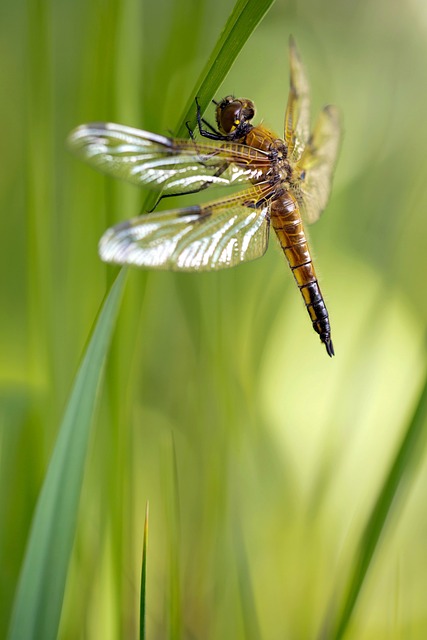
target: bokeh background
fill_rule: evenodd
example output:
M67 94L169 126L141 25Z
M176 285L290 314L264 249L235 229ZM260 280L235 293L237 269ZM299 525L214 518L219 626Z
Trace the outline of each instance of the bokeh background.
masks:
M425 370L427 243L427 6L423 0L277 1L248 41L218 93L248 96L256 102L259 118L281 134L288 87L287 36L294 34L312 83L313 113L330 101L342 110L345 133L331 201L322 219L309 231L317 268L330 313L336 357L329 359L314 333L286 263L274 239L264 259L225 272L208 274L171 274L130 270L94 427L60 629L60 638L134 638L137 633L140 563L145 504L151 501L147 588L147 633L149 638L316 638L331 604L347 579L357 543L418 397ZM0 637L5 634L33 513L67 397L98 309L118 269L100 263L96 243L107 226L141 212L144 191L107 179L70 156L64 143L70 129L86 121L110 120L163 133L175 129L197 79L233 6L233 0L189 0L5 1L0 4L0 156L0 255L1 301L0 326ZM426 638L427 634L427 469L421 452L406 491L390 519L369 572L346 638ZM243 602L253 602L252 631Z

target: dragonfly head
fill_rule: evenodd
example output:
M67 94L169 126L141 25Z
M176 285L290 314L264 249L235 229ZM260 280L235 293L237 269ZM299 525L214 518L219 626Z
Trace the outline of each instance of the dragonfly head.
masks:
M216 111L216 118L219 131L223 134L235 138L243 137L253 126L249 124L255 114L255 107L253 102L247 99L241 98L236 98L230 95L226 97L217 104Z

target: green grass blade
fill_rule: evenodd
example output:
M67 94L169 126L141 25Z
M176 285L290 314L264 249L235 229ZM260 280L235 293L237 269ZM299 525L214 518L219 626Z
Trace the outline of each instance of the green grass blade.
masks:
M146 636L146 629L145 625L146 617L146 581L147 559L148 530L149 508L149 504L147 500L146 509L143 541L142 561L141 576L140 601L140 640L145 640Z
M104 363L115 323L125 279L126 270L121 270L104 303L77 375L64 416L36 509L16 595L9 634L11 640L38 638L45 640L56 638L60 618L68 566L73 544L82 481L91 425Z
M179 123L176 133L177 137L188 137L188 130L186 125L187 121L192 129L196 129L196 119L195 100L197 96L203 113L220 85L225 78L237 56L258 24L271 6L275 0L238 0L203 70L198 79L190 96ZM144 203L144 209L150 210L158 198L156 194L148 193Z
M238 0L198 80L195 85L193 93L190 97L184 112L177 134L179 137L188 134L185 122L189 122L192 128L196 127L195 106L194 97L198 97L202 112L204 112L210 101L227 74L234 61L253 31L274 2L274 0Z
M170 640L176 640L182 637L182 606L180 562L181 536L181 519L179 477L177 463L177 457L175 441L172 434L170 446L170 451L172 458L172 467L170 471L170 502L169 506L170 530L169 550L170 566L169 612L170 627L168 631Z
M411 420L405 433L362 535L354 563L347 591L341 611L334 625L328 622L327 627L335 627L330 635L323 633L320 637L330 637L336 640L342 638L347 628L356 604L381 536L384 530L392 508L397 498L402 498L402 490L405 489L423 450L423 441L427 417L427 375Z
M256 607L256 601L244 538L239 519L236 518L234 529L234 544L237 567L239 589L246 640L256 640L262 637Z

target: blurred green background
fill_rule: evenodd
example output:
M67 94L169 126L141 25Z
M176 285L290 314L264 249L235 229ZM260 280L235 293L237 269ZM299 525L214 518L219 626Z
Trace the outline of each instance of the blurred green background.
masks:
M60 638L137 638L140 563L145 505L150 500L147 614L147 638L318 638L332 602L345 584L361 534L419 394L426 363L425 343L427 252L427 5L421 0L328 1L287 2L278 0L246 44L216 97L232 93L254 99L259 117L281 135L288 88L287 36L294 34L312 85L313 116L328 101L341 107L345 131L331 202L309 235L330 314L336 357L329 360L312 329L295 284L274 238L265 258L232 270L209 274L149 273L130 268L92 439L60 629ZM126 0L5 2L0 5L1 152L0 479L0 636L5 635L33 512L75 373L103 297L118 270L99 262L96 243L107 226L139 213L144 199L144 191L107 179L71 157L65 147L66 136L75 125L94 120L110 120L162 133L176 129L191 92L233 6L233 0ZM427 638L427 470L421 452L405 491L383 534L346 638ZM194 196L164 203L163 208L196 201Z

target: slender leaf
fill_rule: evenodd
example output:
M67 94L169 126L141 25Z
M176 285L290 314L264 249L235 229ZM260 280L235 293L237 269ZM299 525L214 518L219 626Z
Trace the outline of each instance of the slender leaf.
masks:
M75 380L74 386L61 424L57 440L37 505L16 595L9 634L11 640L38 638L45 640L56 638L61 612L68 567L73 544L82 482L91 426L104 364L116 319L127 270L121 270L104 303Z
M226 76L234 61L253 31L274 2L274 0L238 0L225 26L223 31L206 64L198 80L186 106L177 135L182 136L187 133L186 122L190 123L193 129L196 125L194 97L198 97L202 112L206 109L215 92Z
M140 640L145 640L146 636L146 581L147 559L148 530L149 510L149 504L147 500L146 509L144 530L142 559L141 578L140 601Z
M236 517L234 527L234 541L235 555L237 566L239 590L243 615L243 621L245 632L245 638L248 640L256 640L262 637L256 607L256 598L254 592L248 558L243 534L240 522Z
M402 499L402 491L406 487L423 450L427 417L427 375L411 420L401 442L360 540L358 551L355 555L354 563L343 606L335 623L330 621L325 624L321 637L329 637L335 640L342 638L348 626L379 542L389 518L390 513L398 498ZM332 628L331 634L326 630Z
M271 6L275 0L237 0L234 8L199 78L195 84L194 89L188 101L176 133L179 138L188 136L187 122L191 129L195 129L197 123L196 119L195 98L197 97L203 114L220 85L228 73L235 59L258 24ZM144 203L144 210L151 210L158 198L155 193L148 193Z
M181 517L180 500L179 477L177 465L177 458L175 441L172 434L170 445L170 453L172 457L172 463L170 473L167 477L170 481L169 490L170 500L168 514L170 521L169 532L170 530L169 549L170 579L169 602L169 617L170 621L169 636L172 640L176 640L182 636L182 606L180 566L181 530Z

